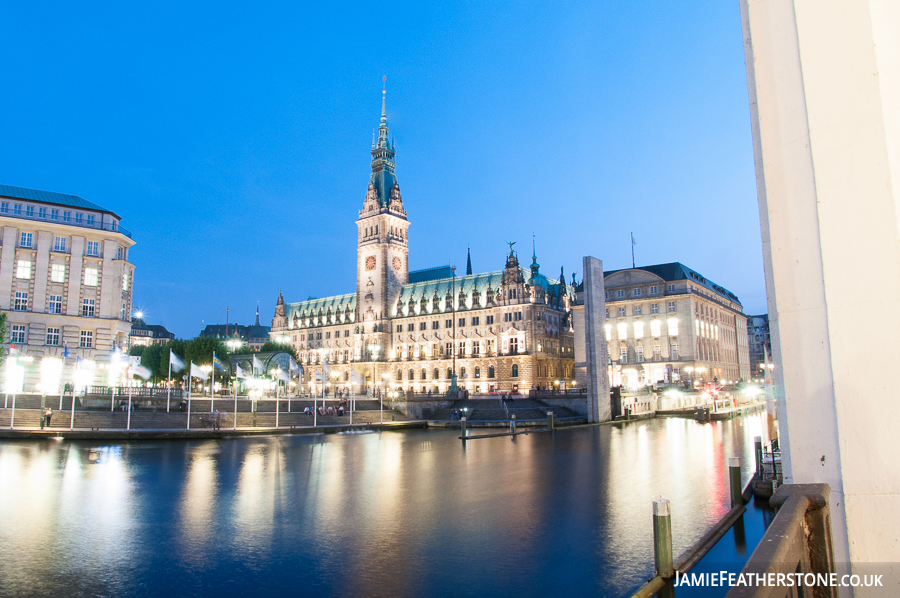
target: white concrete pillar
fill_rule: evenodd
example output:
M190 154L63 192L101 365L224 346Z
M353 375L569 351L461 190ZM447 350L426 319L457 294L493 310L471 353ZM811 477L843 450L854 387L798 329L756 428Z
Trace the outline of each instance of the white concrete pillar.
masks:
M588 422L608 421L612 418L609 391L607 343L604 332L605 316L605 288L602 261L586 255L583 259L584 315L584 334L587 383Z
M826 482L832 487L831 506L835 561L900 563L900 521L893 514L900 498L900 466L893 455L900 402L894 400L896 340L900 335L900 215L898 196L900 187L900 5L894 0L741 0L741 5L775 374L775 391L783 451L786 483ZM855 596L875 595L870 589L858 588ZM900 587L893 585L885 595L897 595Z

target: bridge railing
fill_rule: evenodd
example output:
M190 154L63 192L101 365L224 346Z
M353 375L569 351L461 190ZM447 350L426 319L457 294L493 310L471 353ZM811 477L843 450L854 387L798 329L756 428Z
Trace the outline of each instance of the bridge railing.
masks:
M826 484L792 484L780 486L769 503L779 511L741 572L745 579L754 580L747 586L735 586L727 593L726 598L783 598L797 595L798 588L768 584L764 579L769 579L770 574L794 575L798 573L820 575L826 578L835 571L828 499L831 488ZM811 588L813 598L837 598L836 587L818 586Z

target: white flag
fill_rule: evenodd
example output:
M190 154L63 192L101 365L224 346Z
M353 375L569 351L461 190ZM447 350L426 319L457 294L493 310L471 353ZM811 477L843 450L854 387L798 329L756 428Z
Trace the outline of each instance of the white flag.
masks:
M253 358L253 365L254 375L258 373L261 374L265 374L265 369L263 365L259 359L254 355Z
M208 378L208 374L202 370L200 366L198 366L191 361L190 368L190 376L198 378L202 380L202 381L206 381Z
M236 364L235 366L236 368L235 378L239 378L240 379L245 378L247 377L245 372L244 371L240 366Z
M326 376L330 375L330 371L331 371L330 365L327 360L328 359L324 359L323 362L323 367L324 375Z
M286 383L290 383L291 380L289 374L282 369L278 367L277 374L277 379L285 381Z
M179 372L183 370L185 366L182 360L176 356L170 348L170 364L172 368L175 372Z
M300 372L300 367L297 363L293 358L289 358L289 372L292 374L296 374Z
M139 377L145 380L147 380L151 377L152 373L147 367L138 365L134 368L133 373L134 375Z

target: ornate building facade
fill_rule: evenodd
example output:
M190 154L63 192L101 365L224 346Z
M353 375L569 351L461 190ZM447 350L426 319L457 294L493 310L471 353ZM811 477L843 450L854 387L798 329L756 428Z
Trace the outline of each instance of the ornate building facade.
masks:
M457 277L449 266L409 272L408 218L395 173L395 147L388 137L384 92L377 141L372 145L372 175L357 223L357 292L288 304L279 293L270 336L294 346L304 367L302 390L321 390L321 378L332 389L349 389L357 371L356 393L364 386L373 389L441 393L447 391L455 371L459 387L474 393L527 391L533 387L557 387L571 382L574 357L571 306L574 296L561 271L559 281L541 275L535 254L529 269L521 267L512 242L501 271L473 275L469 266L466 276ZM330 365L328 375L322 376L324 360Z

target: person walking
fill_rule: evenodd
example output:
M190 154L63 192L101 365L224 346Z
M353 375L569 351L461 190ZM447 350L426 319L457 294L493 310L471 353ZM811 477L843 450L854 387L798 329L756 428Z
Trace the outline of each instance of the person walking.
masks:
M46 407L44 411L44 415L42 419L42 430L45 424L48 428L50 426L50 422L52 417L52 410L50 407Z

